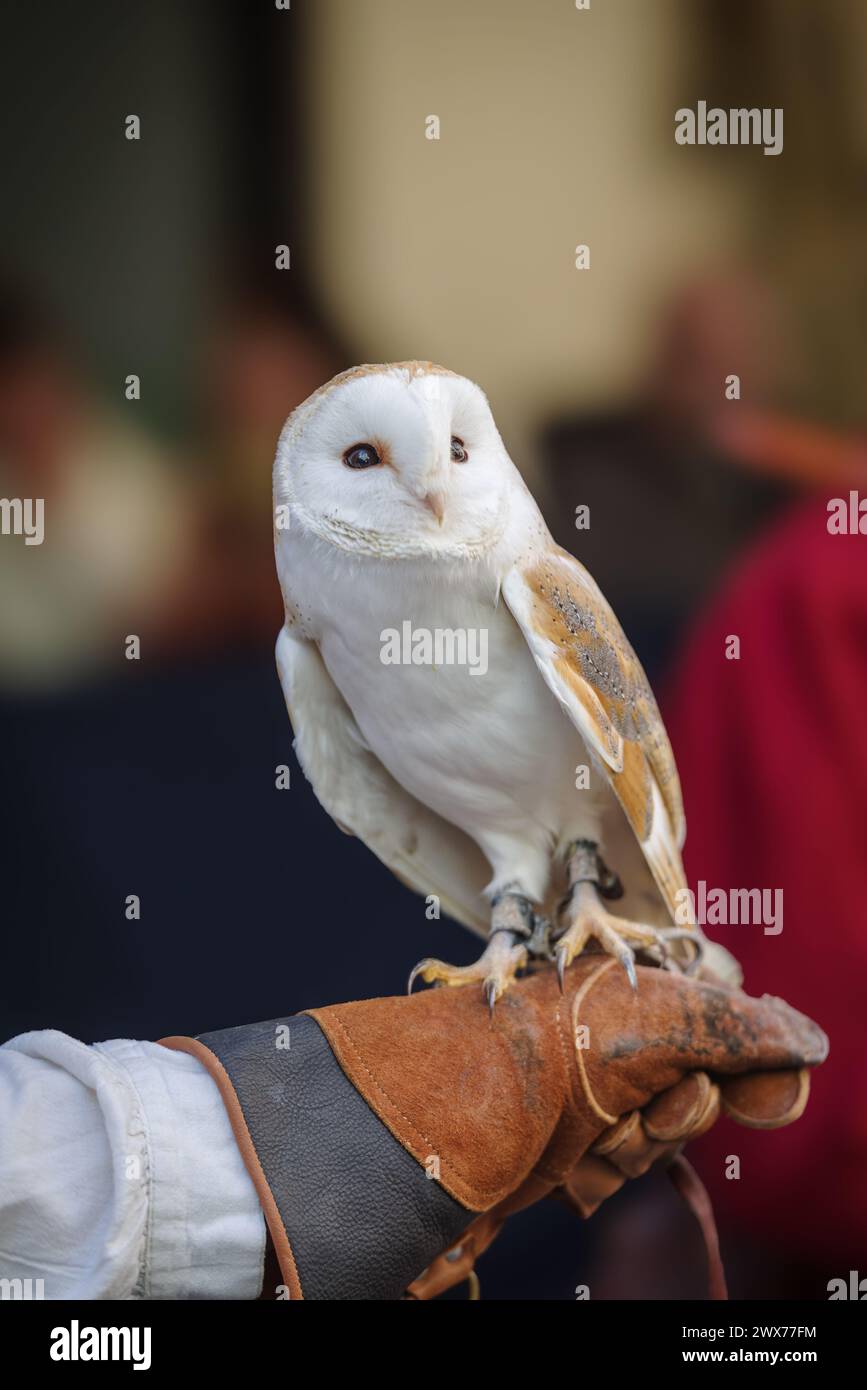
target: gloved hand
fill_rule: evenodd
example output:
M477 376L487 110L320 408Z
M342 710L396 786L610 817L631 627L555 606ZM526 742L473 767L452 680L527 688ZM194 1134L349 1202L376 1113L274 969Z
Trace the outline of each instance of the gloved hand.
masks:
M684 1141L711 1126L721 1107L746 1124L771 1127L795 1120L806 1104L809 1068L825 1060L828 1040L817 1026L778 999L751 999L736 988L640 966L636 993L613 959L586 953L568 969L562 994L553 971L545 968L518 982L498 1004L492 1020L475 989L446 989L313 1009L303 1016L163 1042L199 1056L219 1084L245 1161L257 1187L289 1297L380 1299L432 1296L464 1278L509 1214L552 1193L565 1197L585 1216L626 1179L676 1152Z

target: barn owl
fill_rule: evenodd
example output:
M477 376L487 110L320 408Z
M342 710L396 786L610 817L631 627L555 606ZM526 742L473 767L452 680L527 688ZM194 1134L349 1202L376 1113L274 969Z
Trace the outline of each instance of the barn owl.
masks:
M636 951L666 965L694 966L703 949L701 932L676 923L686 884L680 854L686 828L676 765L655 701L639 662L597 585L577 560L556 545L528 488L505 450L483 391L468 379L429 362L358 366L332 379L293 412L280 435L274 469L275 551L286 616L275 651L299 761L320 802L342 829L358 836L403 881L488 941L478 962L460 968L430 957L418 963L409 979L451 985L479 982L491 1008L531 959L552 960L561 973L590 942L619 959L634 986Z

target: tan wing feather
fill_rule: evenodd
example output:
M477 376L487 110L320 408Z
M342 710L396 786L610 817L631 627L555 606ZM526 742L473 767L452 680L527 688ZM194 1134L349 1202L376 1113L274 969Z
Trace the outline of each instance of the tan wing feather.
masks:
M601 765L634 833L673 920L680 901L676 895L687 887L680 852L686 831L679 779L671 747L652 691L639 661L597 584L573 556L554 546L526 567L513 569L503 585L503 596L524 633L541 673Z

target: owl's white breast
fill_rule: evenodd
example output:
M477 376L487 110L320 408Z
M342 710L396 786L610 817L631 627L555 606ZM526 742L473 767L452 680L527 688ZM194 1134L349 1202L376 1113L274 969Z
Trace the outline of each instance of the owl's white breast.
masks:
M543 682L519 629L504 603L495 604L496 582L486 565L465 565L461 571L423 561L381 561L365 557L350 564L336 563L314 583L309 563L303 603L305 623L312 629L330 675L349 706L366 743L397 781L418 799L472 836L488 856L496 879L522 876L527 890L542 898L548 881L552 851L561 841L598 831L598 801L607 799L607 786L591 771L591 792L575 790L576 767L589 764L583 742ZM407 623L414 634L429 632L434 645L437 631L474 633L467 646L481 668L480 653L485 652L487 670L473 674L470 664L390 664L383 660L392 633L405 635Z

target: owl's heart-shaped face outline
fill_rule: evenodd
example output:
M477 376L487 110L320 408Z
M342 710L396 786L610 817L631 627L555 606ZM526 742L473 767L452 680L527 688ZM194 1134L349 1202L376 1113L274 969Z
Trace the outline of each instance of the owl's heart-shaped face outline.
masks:
M517 474L502 442L484 393L470 380L430 364L408 363L357 368L336 378L311 396L288 420L278 447L275 469L275 505L285 504L304 523L349 549L381 549L390 552L399 544L411 551L443 552L455 547L479 546L502 531L508 494Z

